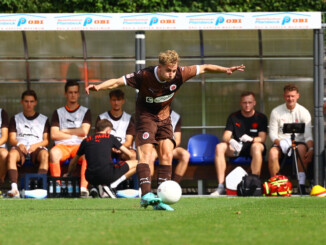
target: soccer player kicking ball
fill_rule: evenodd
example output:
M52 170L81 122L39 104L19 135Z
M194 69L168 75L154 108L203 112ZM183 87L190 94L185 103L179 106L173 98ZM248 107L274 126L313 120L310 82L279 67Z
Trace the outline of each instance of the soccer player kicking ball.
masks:
M84 139L81 144L75 156L70 162L68 171L64 176L66 177L71 175L75 168L79 158L83 155L85 155L87 165L85 177L88 182L95 186L102 185L103 189L111 198L115 198L115 195L110 187L110 184L116 181L124 180L133 175L136 171L137 160L119 161L121 162L113 164L110 160L111 158L112 148L118 149L130 157L132 153L124 146L119 141L116 137L110 134L113 127L112 123L106 119L102 119L97 122L95 128L96 133L95 134Z
M88 95L90 90L97 91L105 89L112 89L126 85L138 89L139 92L137 97L135 118L136 128L136 140L139 162L136 169L142 194L140 204L143 208L151 205L157 210L165 210L174 211L171 207L163 202L151 192L151 180L149 164L154 146L157 144L160 164L158 170L158 179L170 180L172 172L172 160L173 156L172 152L175 145L170 115L170 106L175 95L183 83L197 75L207 73L222 73L231 74L237 70L243 71L246 66L223 67L216 65L205 64L179 67L179 56L175 50L167 50L159 54L159 64L156 66L151 66L115 79L111 79L97 85L92 84L85 88Z

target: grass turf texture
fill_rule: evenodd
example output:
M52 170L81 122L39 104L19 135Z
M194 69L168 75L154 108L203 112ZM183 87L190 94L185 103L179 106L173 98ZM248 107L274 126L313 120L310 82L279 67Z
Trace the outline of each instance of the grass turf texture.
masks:
M18 200L4 199L0 200L0 244L115 244L239 244L324 244L325 237L324 232L326 224L326 198L301 197L279 198L229 198L225 197L215 198L185 198L172 206L177 210L173 212L161 211L154 211L151 206L145 209L139 207L139 199L44 199L40 200L24 199Z

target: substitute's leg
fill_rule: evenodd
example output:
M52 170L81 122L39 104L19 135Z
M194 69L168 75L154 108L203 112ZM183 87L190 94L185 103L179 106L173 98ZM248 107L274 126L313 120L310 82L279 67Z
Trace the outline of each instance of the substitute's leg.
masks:
M260 176L261 172L262 165L263 159L262 153L263 153L264 148L263 144L259 143L252 143L250 151L252 159L251 166L251 170L252 174L254 174Z
M177 159L178 161L178 163L173 176L172 179L178 183L180 182L185 173L187 169L190 157L190 153L186 150L180 147L178 147L173 150L173 159Z

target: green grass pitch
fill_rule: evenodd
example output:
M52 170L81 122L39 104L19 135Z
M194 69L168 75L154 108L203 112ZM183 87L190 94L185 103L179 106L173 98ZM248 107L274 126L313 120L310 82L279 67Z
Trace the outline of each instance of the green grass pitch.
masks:
M40 200L24 199L17 200L5 199L0 199L0 245L17 244L88 244L178 244L271 244L325 244L326 210L326 198L301 197L277 198L234 198L222 197L218 198L198 197L191 198L183 197L178 203L173 205L175 212L159 211L154 211L151 206L145 209L139 207L139 199L44 199Z

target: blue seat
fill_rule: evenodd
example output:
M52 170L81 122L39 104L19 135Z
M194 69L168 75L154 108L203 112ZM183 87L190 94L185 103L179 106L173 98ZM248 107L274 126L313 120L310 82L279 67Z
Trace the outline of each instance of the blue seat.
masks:
M241 156L237 157L231 157L230 156L229 161L231 164L242 165L250 165L252 160L252 158L250 157Z
M219 142L219 140L217 136L209 134L199 134L191 137L190 138L188 142L188 151L190 154L190 164L206 165L210 165L214 163L215 151L216 146Z

